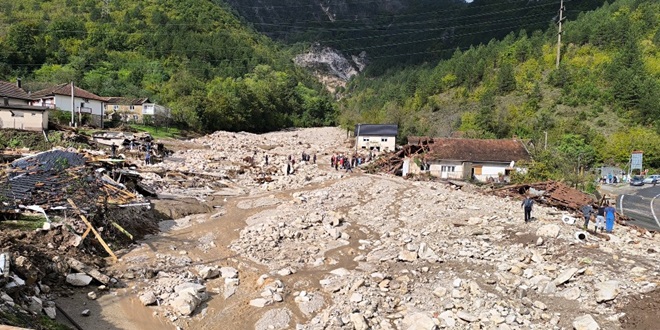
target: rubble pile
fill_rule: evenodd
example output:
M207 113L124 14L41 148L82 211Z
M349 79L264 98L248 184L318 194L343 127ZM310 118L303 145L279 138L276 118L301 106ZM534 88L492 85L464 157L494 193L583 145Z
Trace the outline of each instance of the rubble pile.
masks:
M401 175L405 158L411 157L417 155L421 155L429 150L427 145L408 144L403 146L398 151L383 154L374 162L365 167L365 171L368 173L386 173L396 175Z
M346 132L338 128L330 128L300 129L284 132L277 132L262 134L219 132L192 140L200 148L178 151L160 163L149 167L145 172L153 172L145 175L146 182L157 188L159 194L193 197L203 199L212 194L239 195L251 191L294 189L307 185L341 177L342 172L321 170L318 164L329 164L332 153L348 153L351 147L343 145L346 138ZM290 156L294 161L292 175L285 175ZM309 162L301 162L303 152L311 156ZM317 156L317 165L312 164L311 158Z
M455 191L426 182L415 182L413 188L401 182L377 178L359 177L340 181L326 188L294 194L293 200L249 218L240 238L230 245L233 250L275 271L287 265L298 271L325 270L327 274L319 283L321 296L328 295L332 298L306 323L297 325L299 329L375 329L490 328L505 329L570 327L574 324L592 323L611 329L623 314L617 302L622 297L656 290L660 269L653 257L648 258L646 246L658 244L660 236L649 233L641 233L619 226L609 240L589 234L582 241L573 235L581 229L562 223L558 210L541 206L535 208L533 223L523 225L520 201ZM297 303L300 293L291 292L284 276L284 294L293 294ZM338 254L337 246L350 246L352 254ZM348 209L344 215L336 216L327 210ZM306 295L318 288L313 285L305 289ZM369 238L358 238L370 232Z

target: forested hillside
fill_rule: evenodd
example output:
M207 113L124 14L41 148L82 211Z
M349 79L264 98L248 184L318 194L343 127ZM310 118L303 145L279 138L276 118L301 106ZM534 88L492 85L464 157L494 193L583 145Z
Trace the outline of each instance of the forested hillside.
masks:
M81 87L103 96L149 97L153 100L171 107L176 121L192 129L209 131L220 129L262 132L297 125L319 125L331 123L334 117L332 98L304 71L294 67L291 61L292 55L266 37L244 26L223 2L218 0L118 0L108 1L76 0L0 0L0 79L11 80L20 76L28 88L35 90L47 85L72 81Z
M545 29L557 21L560 4L558 0L340 0L226 0L234 9L258 30L276 39L288 42L317 42L324 46L330 46L348 55L355 55L365 51L370 62L366 70L368 75L380 75L388 68L407 66L451 57L453 50L457 48L466 49L473 45L487 42L492 39L502 39L511 31ZM582 11L596 9L606 0L565 0L566 8L564 15L572 19Z
M660 2L649 0L618 0L597 10L580 14L578 18L565 24L560 69L555 68L557 28L542 32L521 31L463 51L457 50L450 59L437 64L391 71L377 79L362 76L352 81L345 92L346 96L341 103L341 122L349 126L359 122L399 123L402 138L409 134L446 136L456 134L472 137L497 138L519 137L532 140L536 147L534 153L542 166L531 173L542 178L573 172L579 165L588 167L600 164L626 164L631 150L636 149L646 151L645 165L660 169ZM544 132L548 132L548 148L544 151Z

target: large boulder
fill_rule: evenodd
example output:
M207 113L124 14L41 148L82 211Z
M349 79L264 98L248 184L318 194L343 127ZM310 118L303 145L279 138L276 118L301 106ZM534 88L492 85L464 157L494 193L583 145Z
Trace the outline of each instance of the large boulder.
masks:
M575 319L574 320L572 325L573 325L574 330L599 330L601 329L597 322L596 322L590 314L586 314L579 317Z
M618 295L620 291L619 288L619 281L610 280L610 281L601 282L594 285L595 289L596 302L600 303L610 301L615 299Z
M90 284L92 280L92 277L84 273L74 273L72 274L68 274L66 278L66 282L71 285L76 286L82 287Z
M555 238L559 235L560 229L559 225L553 224L547 224L542 226L537 229L536 235L542 237Z

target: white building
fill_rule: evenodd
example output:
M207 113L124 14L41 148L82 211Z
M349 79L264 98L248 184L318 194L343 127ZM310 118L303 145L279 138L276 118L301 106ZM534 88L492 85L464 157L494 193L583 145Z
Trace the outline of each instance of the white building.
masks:
M71 84L60 84L46 89L35 92L31 96L33 100L30 105L37 106L41 106L68 112L72 112L71 91ZM74 97L73 106L76 116L80 113L90 115L97 126L102 126L107 98L101 97L78 87L74 87Z
M355 131L356 145L358 149L362 149L384 151L394 151L396 146L396 137L398 133L398 125L388 125L366 124L357 124L355 127Z
M530 155L523 142L518 139L472 139L450 138L427 138L423 139L409 137L409 144L423 143L428 145L428 152L416 161L411 158L405 160L404 169L408 169L404 175L408 173L417 174L427 172L434 176L446 179L468 180L472 178L479 181L508 181L510 174L514 171L519 170L518 162L522 160L531 160Z

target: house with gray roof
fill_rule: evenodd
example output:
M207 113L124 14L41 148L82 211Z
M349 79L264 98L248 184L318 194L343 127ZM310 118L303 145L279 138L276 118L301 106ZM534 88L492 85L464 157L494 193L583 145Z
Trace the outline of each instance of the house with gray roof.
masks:
M396 146L396 137L398 133L398 125L390 124L356 124L354 133L356 138L356 148L361 149L383 151L394 151Z

